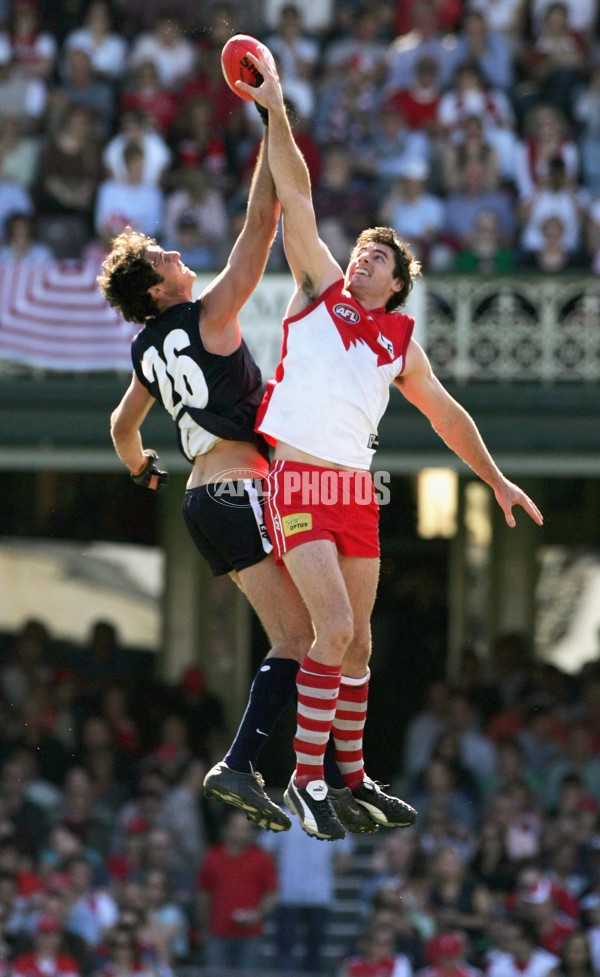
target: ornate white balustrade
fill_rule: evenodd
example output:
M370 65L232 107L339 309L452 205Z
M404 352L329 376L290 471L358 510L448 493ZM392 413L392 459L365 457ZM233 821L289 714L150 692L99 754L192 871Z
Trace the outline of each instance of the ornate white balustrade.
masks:
M542 277L516 276L491 279L475 277L428 276L424 284L424 343L436 374L442 379L465 383L488 381L592 382L600 379L600 284L595 277Z

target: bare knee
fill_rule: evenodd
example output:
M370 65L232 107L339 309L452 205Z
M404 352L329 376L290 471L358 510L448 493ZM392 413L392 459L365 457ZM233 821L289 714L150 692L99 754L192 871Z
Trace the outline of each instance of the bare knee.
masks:
M266 658L283 658L292 659L300 663L310 650L315 638L314 632L312 628L282 635L273 644Z
M351 613L341 613L331 616L327 621L316 627L317 637L317 642L320 652L326 654L328 658L341 663L353 639L353 621Z
M355 678L360 678L367 673L369 660L371 655L371 638L370 633L363 633L354 636L346 651L343 662L343 674Z

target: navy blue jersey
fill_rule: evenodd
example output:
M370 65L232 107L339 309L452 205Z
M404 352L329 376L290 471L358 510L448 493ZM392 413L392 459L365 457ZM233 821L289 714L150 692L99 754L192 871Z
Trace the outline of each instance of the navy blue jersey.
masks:
M219 439L253 443L266 454L264 442L254 431L256 411L262 397L263 389L260 370L243 341L234 353L224 356L208 352L202 342L199 326L200 300L173 306L148 322L132 341L132 363L137 377L154 398L161 402L176 423L180 450L191 463L196 456L207 453Z

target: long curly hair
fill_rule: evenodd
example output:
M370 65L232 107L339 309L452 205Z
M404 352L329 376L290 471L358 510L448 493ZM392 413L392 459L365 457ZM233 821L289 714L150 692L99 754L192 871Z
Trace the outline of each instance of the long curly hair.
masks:
M404 304L412 288L414 281L421 273L421 266L419 261L415 258L408 245L400 239L392 228L378 226L364 230L359 236L351 252L351 257L364 246L371 243L382 244L391 248L395 256L394 277L400 278L404 284L403 288L391 296L386 305L386 309L390 312Z
M125 320L133 323L142 324L159 314L159 307L147 290L153 286L160 283L163 279L151 262L146 259L147 247L158 245L155 239L128 227L123 232L113 239L111 251L102 264L102 274L97 277L98 284L108 303L119 311Z

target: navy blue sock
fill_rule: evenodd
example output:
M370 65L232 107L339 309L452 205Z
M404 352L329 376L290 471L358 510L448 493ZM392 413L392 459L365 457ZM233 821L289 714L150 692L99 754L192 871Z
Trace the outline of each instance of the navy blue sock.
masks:
M247 706L232 744L224 759L230 768L243 772L248 772L256 767L260 751L284 710L293 700L296 694L296 677L300 664L293 659L275 658L267 658L257 670L251 687Z
M325 780L328 785L335 789L343 788L345 783L335 759L335 744L331 735L326 746L324 758L324 770Z

